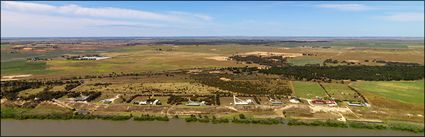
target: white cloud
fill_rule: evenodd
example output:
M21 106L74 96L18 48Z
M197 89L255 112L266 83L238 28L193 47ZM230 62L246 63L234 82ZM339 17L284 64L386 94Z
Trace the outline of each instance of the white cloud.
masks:
M150 20L162 21L177 22L183 22L192 20L205 21L210 21L212 18L206 15L199 14L195 13L173 14L161 13L130 9L119 8L107 7L102 7L94 8L84 7L77 5L73 4L60 6L55 6L44 4L22 2L4 1L1 5L3 10L7 10L25 12L39 13L50 14L57 14L77 16L92 17L117 18L131 19Z
M384 16L380 16L377 18L379 18L391 21L404 22L424 22L424 13L422 12L404 12L400 13L394 13L390 15Z
M344 11L364 11L377 9L378 8L367 6L368 5L358 4L322 4L318 5L315 5L320 8L333 9Z
M5 2L1 1L1 37L28 36L113 36L120 35L125 36L130 35L134 36L145 35L151 36L156 35L170 35L166 32L173 32L173 30L196 31L205 28L212 23L212 17L197 13L179 12L181 11L171 12L151 12L139 10L108 7L103 7L91 8L78 5L71 5L55 6L51 5L25 2L15 2L9 1Z

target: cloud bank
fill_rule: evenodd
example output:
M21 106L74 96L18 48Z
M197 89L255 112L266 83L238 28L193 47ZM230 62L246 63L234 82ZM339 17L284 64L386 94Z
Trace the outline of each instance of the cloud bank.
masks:
M332 9L344 11L364 11L377 9L378 8L367 6L368 5L358 4L318 4L320 5L316 5L316 7L328 9Z
M26 32L36 32L44 36L83 36L87 34L81 32L102 32L102 29L114 29L117 31L122 30L123 32L118 32L114 35L123 35L125 31L128 34L138 35L141 30L148 30L152 32L159 29L169 29L171 33L174 30L203 28L213 20L213 18L207 15L196 13L191 13L179 11L173 11L155 12L122 8L106 7L88 7L72 4L63 5L59 6L29 2L1 1L1 20L2 36L33 36ZM106 35L112 35L114 34L109 34L103 33Z
M422 12L403 12L399 13L394 13L389 15L383 16L378 17L389 21L404 22L424 22L424 13Z

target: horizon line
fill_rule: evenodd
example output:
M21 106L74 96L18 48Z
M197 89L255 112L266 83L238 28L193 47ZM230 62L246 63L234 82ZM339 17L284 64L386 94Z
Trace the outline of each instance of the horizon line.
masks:
M424 36L240 36L234 35L232 36L21 36L15 37L17 36L7 37L0 37L1 39L6 38L162 38L187 37L197 38L220 37L251 37L262 38L260 37L268 38L266 37L273 38L425 38Z

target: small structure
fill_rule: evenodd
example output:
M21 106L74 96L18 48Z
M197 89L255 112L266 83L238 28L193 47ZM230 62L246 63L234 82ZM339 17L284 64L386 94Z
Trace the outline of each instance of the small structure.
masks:
M114 101L111 99L104 99L106 100L102 100L99 102L106 104L110 104Z
M121 97L121 95L119 94L117 95L113 98L101 100L100 102L102 103L109 104L116 100L117 99Z
M233 94L234 104L237 105L246 105L253 104L253 101L251 99L243 100L238 98L234 95Z
M76 59L78 60L101 60L111 58L109 57L103 57L92 56L88 57L82 57Z
M87 100L89 96L85 96L81 94L80 93L80 97L78 97L74 98L74 101L86 101Z
M311 103L319 105L324 105L333 106L337 106L337 105L336 101L332 100L325 100L319 99L315 99L311 101Z
M350 106L361 107L370 107L370 104L366 103L356 102L348 102L346 103Z
M270 98L270 100L268 101L270 101L272 105L281 105L284 103L282 102L281 101Z
M297 104L301 102L301 100L297 98L293 98L289 100L291 103Z
M142 105L161 105L161 104L160 100L156 99L149 99L145 101L138 101L134 102L135 104Z
M186 106L204 106L205 105L205 101L200 102L192 101L189 99L189 100L186 104Z

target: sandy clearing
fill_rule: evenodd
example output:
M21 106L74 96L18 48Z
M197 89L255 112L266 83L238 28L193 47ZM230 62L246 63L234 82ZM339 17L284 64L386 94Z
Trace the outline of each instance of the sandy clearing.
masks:
M221 77L220 80L225 81L230 81L232 80L224 77Z
M220 61L226 61L230 58L223 56L214 56L210 57L206 57L206 59L210 59Z
M1 81L7 81L16 80L20 80L16 78L23 78L33 76L30 74L26 74L24 75L17 75L3 76L1 79Z
M330 112L345 113L351 112L351 110L347 107L344 108L340 107L333 107L325 106L321 106L315 105L317 106L309 106L313 113L320 112Z
M350 62L357 63L361 61L357 60L344 60L347 62Z

